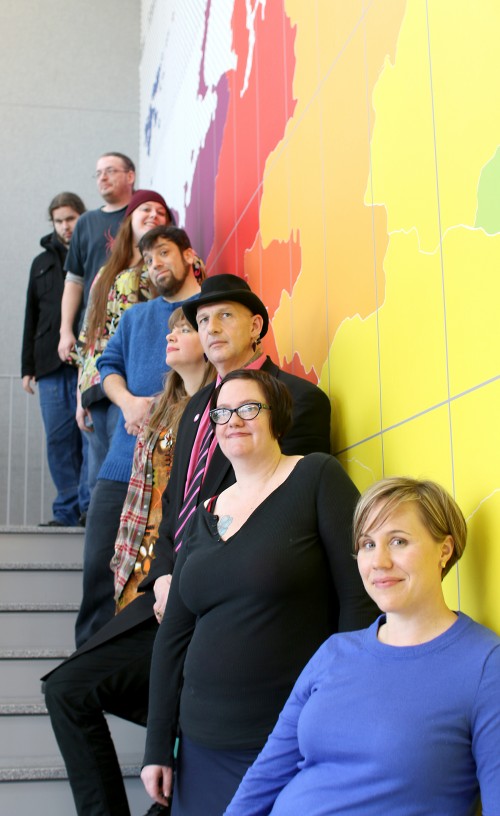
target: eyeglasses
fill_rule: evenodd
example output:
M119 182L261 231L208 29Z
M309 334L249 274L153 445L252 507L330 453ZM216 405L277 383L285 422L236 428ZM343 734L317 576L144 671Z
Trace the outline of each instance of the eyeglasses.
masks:
M124 173L129 172L124 169L120 169L112 167L107 167L102 170L98 170L93 174L92 178L97 179L101 178L103 175L112 176L117 173Z
M239 418L243 420L252 420L256 418L262 409L271 410L271 406L258 402L250 402L233 409L227 408L217 408L210 410L209 414L210 418L214 424L221 425L228 423L233 413L236 413Z

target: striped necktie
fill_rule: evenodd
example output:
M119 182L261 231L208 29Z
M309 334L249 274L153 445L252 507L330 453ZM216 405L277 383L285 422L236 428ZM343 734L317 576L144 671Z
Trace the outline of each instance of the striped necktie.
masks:
M201 445L195 469L178 516L178 524L174 538L174 547L176 552L179 550L183 542L183 535L186 525L196 509L207 462L208 453L214 434L213 426L210 422L203 439Z

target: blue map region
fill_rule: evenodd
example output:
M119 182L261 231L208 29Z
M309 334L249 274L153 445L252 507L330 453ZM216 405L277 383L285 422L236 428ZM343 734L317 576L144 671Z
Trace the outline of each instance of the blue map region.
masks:
M151 143L153 131L158 125L159 116L158 114L158 110L153 103L161 87L161 82L160 82L162 66L162 62L161 61L156 73L155 80L152 87L149 108L144 127L144 136L147 155L151 155Z

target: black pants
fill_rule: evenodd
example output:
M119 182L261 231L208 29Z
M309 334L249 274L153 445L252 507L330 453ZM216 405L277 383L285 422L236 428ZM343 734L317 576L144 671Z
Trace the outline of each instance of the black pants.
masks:
M135 723L146 726L149 686L150 665L154 639L159 624L152 617L132 629L93 649L74 656L57 668L45 681L45 697L53 729L66 766L77 812L81 816L131 816L119 764L104 713L108 712Z
M77 649L81 646L106 623L113 617L115 611L114 594L114 575L109 565L114 553L114 547L119 525L121 512L128 488L128 483L104 479L99 479L92 493L86 521L83 566L83 597L75 627L75 637Z

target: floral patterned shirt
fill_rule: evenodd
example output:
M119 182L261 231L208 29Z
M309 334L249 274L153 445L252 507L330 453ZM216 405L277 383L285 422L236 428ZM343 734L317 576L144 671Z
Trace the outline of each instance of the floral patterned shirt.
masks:
M82 396L82 404L84 409L104 396L100 383L100 375L95 364L106 347L110 339L116 331L122 314L134 304L152 299L154 292L150 287L150 282L146 267L142 267L139 277L136 268L130 268L123 271L117 276L109 291L106 312L106 319L102 334L89 348L85 350L85 344L87 339L88 317L93 302L92 293L96 282L102 274L102 268L97 274L90 291L89 301L81 331L77 342L78 364L81 368L80 389Z

